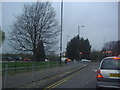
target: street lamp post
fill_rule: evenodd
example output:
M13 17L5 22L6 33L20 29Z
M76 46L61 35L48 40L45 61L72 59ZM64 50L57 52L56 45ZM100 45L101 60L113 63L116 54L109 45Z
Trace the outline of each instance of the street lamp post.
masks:
M78 26L78 34L80 38L80 27L85 27L83 26Z
M78 35L80 39L80 27L85 27L83 26L78 26ZM78 60L80 60L80 56L82 55L81 51L80 53L78 49L78 53L79 57L78 55Z
M68 45L68 40L69 42L68 38L71 36L67 36L67 43Z
M61 60L62 48L62 29L63 25L62 27L63 21L63 0L61 2L61 28L60 41L60 66L61 64Z

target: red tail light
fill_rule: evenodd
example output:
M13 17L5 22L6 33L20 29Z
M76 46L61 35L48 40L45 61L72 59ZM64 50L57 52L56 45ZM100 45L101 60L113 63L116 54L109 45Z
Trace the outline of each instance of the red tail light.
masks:
M101 75L97 75L98 78L103 78L103 76Z
M102 74L101 73L99 69L97 72L97 78L103 78Z

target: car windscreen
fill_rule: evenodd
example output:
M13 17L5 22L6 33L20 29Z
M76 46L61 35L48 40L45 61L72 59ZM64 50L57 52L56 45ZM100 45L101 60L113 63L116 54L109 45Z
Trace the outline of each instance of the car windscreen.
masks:
M120 59L115 59L109 58L111 59L104 59L101 65L101 69L114 69L112 70L116 69L114 70L120 70Z

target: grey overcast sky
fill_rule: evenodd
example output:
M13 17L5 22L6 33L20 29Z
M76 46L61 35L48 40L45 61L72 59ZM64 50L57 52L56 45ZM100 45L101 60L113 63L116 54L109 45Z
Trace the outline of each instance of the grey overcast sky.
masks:
M104 42L114 41L118 40L118 3L116 2L64 2L63 15L63 51L65 51L67 40L68 38L68 41L78 34L78 26L82 26L84 25L86 27L81 27L80 30L80 36L86 39L87 38L88 38L92 47L92 49L101 50L101 49L103 46ZM6 38L7 37L4 43L3 44L3 53L9 52L10 50L10 46L8 45L8 41L7 41L9 33L11 30L10 26L11 26L16 19L15 20L15 16L19 15L22 13L23 5L27 2L3 2L2 5L2 11L0 9L0 12L2 12L2 18L1 17L0 19L2 19L2 25L3 30L6 34ZM56 12L57 18L60 23L60 2L51 2L54 4L52 4ZM69 38L66 37L70 36L69 37ZM1 8L1 3L0 6ZM0 24L1 26L1 22ZM0 49L1 51L1 47Z

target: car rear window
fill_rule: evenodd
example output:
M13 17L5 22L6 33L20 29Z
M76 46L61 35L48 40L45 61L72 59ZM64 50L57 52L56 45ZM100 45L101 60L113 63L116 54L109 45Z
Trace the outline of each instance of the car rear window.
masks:
M101 65L101 69L113 69L120 70L120 59L115 59L109 58L111 59L104 59Z

